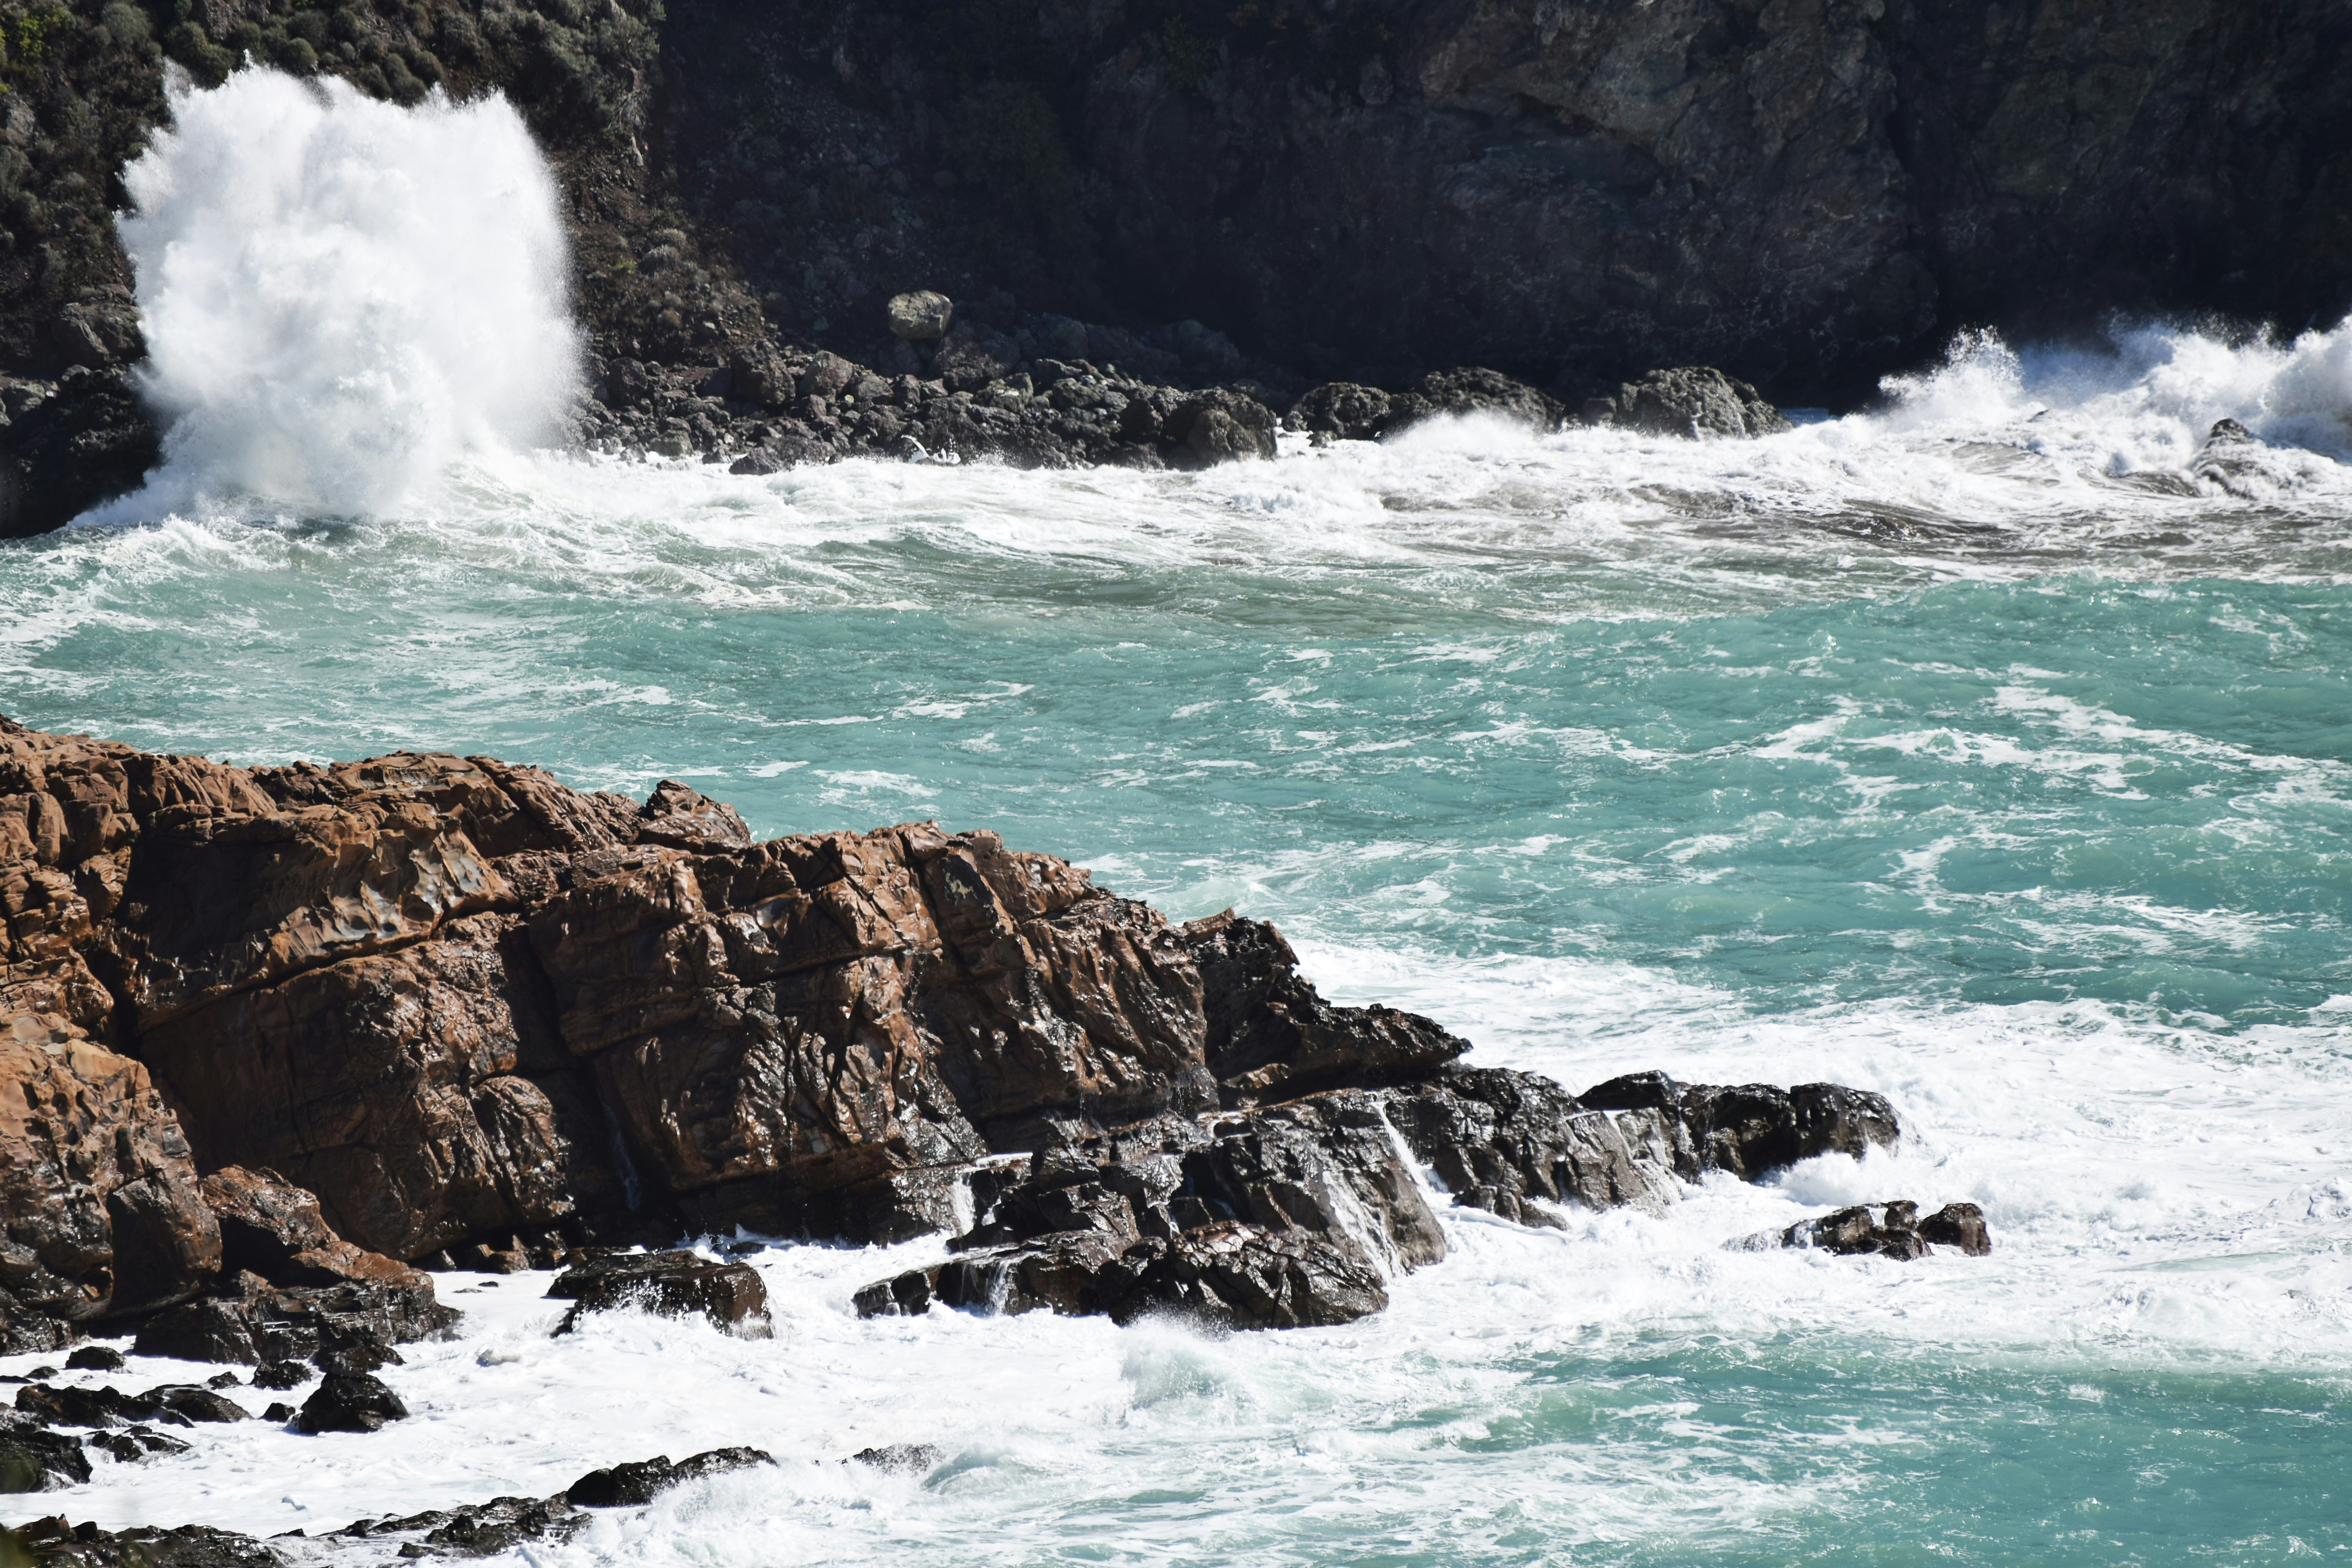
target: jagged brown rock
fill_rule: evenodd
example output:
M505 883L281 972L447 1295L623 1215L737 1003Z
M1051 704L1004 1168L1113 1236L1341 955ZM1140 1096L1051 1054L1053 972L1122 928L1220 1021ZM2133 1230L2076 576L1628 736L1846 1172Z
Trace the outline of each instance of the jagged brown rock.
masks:
M757 841L733 810L666 780L643 805L491 759L412 752L334 766L244 769L0 725L0 897L8 900L0 1064L24 1089L0 1101L6 1308L16 1343L50 1343L83 1318L137 1311L141 1352L271 1365L309 1358L333 1378L365 1375L452 1319L410 1259L510 1268L730 1225L878 1240L950 1233L957 1256L860 1298L866 1310L952 1303L1133 1315L1172 1309L1245 1326L1338 1322L1382 1306L1389 1279L1443 1256L1444 1239L1412 1165L1425 1163L1459 1201L1528 1223L1553 1223L1559 1205L1662 1205L1682 1180L1719 1170L1749 1179L1800 1158L1892 1142L1896 1126L1885 1100L1832 1086L1702 1088L1640 1075L1573 1096L1539 1078L1452 1067L1468 1044L1425 1017L1321 999L1275 928L1229 913L1182 925L1096 887L1081 868L928 823ZM751 1270L675 1254L590 1261L571 1279L583 1309L645 1293L734 1323L758 1315ZM1429 395L1520 396L1499 379L1465 372Z

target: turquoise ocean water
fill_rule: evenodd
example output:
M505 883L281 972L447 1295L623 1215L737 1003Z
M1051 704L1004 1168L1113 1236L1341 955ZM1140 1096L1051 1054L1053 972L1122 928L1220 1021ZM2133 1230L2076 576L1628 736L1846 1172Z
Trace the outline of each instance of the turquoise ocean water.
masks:
M931 817L1088 863L1102 882L1186 918L1230 906L1279 921L1328 994L1414 1006L1476 1041L1479 1057L1585 1082L1653 1065L1703 1081L1832 1078L1889 1093L1912 1132L1899 1154L1698 1189L1666 1216L1590 1215L1552 1235L1452 1215L1454 1257L1397 1285L1389 1314L1344 1330L1224 1339L1030 1319L857 1323L846 1295L892 1260L814 1247L770 1256L781 1337L758 1347L646 1324L547 1342L512 1285L472 1298L468 1338L412 1357L422 1421L341 1447L257 1432L176 1468L106 1468L65 1510L278 1530L562 1485L591 1463L751 1440L791 1463L692 1492L532 1562L983 1563L2265 1563L2352 1550L2352 480L2321 415L2277 408L2292 356L2150 334L2114 356L2015 356L1981 342L1867 414L1737 445L1460 426L1192 476L853 465L746 480L702 468L485 459L397 515L320 521L242 501L0 547L0 708L22 722L249 763L443 749L543 763L572 784L643 792L667 775L737 804L762 835ZM1982 1202L1997 1252L1914 1265L1723 1251L1724 1241L1845 1201ZM817 1463L870 1441L935 1441L951 1461L922 1484ZM2273 437L2247 465L2198 469L2203 425L2232 412Z

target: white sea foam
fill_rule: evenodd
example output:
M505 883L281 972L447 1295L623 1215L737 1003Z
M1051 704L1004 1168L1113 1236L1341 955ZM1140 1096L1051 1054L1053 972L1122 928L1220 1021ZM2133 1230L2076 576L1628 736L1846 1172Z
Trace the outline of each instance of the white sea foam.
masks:
M268 68L246 68L210 90L176 78L168 90L172 122L123 173L133 206L119 226L134 267L149 360L144 388L164 424L166 461L146 491L105 508L108 520L138 521L214 503L308 515L383 515L424 500L452 463L471 453L523 448L544 439L575 388L578 342L566 303L566 241L551 174L518 114L499 96L457 105L437 93L413 110L375 101L332 78L306 83Z
M559 1489L593 1465L748 1442L774 1453L780 1467L687 1489L646 1510L602 1516L577 1542L514 1558L539 1563L1035 1563L1088 1531L1114 1530L1127 1561L1193 1562L1252 1540L1276 1560L1342 1561L1367 1532L1407 1543L1468 1561L1513 1518L1557 1550L1833 1509L1880 1444L1919 1441L1862 1418L1836 1441L1769 1425L1727 1431L1685 1374L1649 1375L1645 1363L1727 1355L1762 1379L1791 1357L1799 1384L1861 1364L1895 1388L2000 1373L2075 1392L2179 1369L2339 1373L2352 1352L2352 1154L2339 1114L2352 1057L2325 1026L2222 1040L2091 1009L1870 1007L1738 1024L1735 1001L1625 966L1500 960L1471 966L1307 944L1308 968L1335 994L1420 1005L1482 1035L1481 1058L1551 1070L1571 1083L1651 1063L1692 1079L1828 1076L1885 1087L1912 1131L1898 1154L1810 1162L1759 1187L1711 1179L1664 1215L1569 1214L1564 1232L1527 1231L1470 1210L1448 1210L1449 1258L1397 1283L1388 1312L1344 1329L1214 1338L1171 1324L956 1314L859 1321L847 1300L856 1286L938 1253L936 1241L879 1250L791 1246L756 1256L777 1312L773 1341L734 1341L703 1326L621 1314L556 1339L543 1277L441 1277L446 1298L469 1314L457 1342L415 1346L386 1373L416 1414L380 1434L304 1438L261 1423L200 1430L195 1453L135 1468L100 1458L98 1479L40 1505L110 1524L196 1519L265 1533ZM1835 1205L1897 1196L1984 1204L1997 1236L1992 1257L1904 1265L1808 1253L1727 1251L1725 1242ZM922 1482L842 1462L861 1447L936 1443L948 1463ZM184 1365L139 1361L129 1374L68 1374L127 1386L188 1375ZM1564 1423L1562 1443L1513 1436L1544 1422Z

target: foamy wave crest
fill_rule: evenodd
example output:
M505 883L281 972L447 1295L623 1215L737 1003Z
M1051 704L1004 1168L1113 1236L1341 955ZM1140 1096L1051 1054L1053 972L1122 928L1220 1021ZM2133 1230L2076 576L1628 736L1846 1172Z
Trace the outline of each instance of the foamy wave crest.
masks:
M1890 430L1960 436L1996 433L2031 421L2044 426L2047 445L2104 445L2118 471L2179 467L2221 418L2234 419L2263 441L2337 459L2352 459L2352 321L2282 342L2274 337L2227 338L2208 331L2159 324L2116 326L2102 345L2012 348L1995 332L1979 329L1956 335L1941 364L1923 373L1885 377L1881 384L1889 405L1871 419Z
M168 91L173 121L124 172L133 210L121 220L152 356L144 387L164 426L165 462L145 492L106 510L125 519L152 518L161 510L250 500L331 516L371 515L403 506L463 456L541 443L576 389L580 342L568 312L566 243L551 173L518 114L501 97L453 104L438 92L414 110L374 101L337 80L306 83L273 70L251 68L206 90L179 78Z

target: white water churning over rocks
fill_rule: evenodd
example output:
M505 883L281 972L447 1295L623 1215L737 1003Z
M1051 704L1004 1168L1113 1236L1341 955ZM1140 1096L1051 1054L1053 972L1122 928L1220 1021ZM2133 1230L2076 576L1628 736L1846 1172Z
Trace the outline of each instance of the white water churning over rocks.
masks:
M568 313L566 242L551 174L518 114L501 97L455 104L438 92L413 110L372 100L337 80L310 83L257 68L205 90L179 77L168 90L173 121L124 172L133 210L121 219L152 356L144 385L164 427L165 462L147 491L106 510L126 519L236 496L334 516L372 515L403 505L467 454L527 447L546 439L578 384L579 337Z

